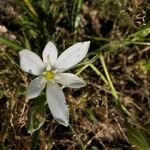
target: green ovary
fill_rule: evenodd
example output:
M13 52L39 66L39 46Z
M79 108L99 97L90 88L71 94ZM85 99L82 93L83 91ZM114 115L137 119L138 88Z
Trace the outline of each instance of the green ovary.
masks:
M55 75L53 71L47 71L43 72L44 77L48 80L50 80L54 79Z

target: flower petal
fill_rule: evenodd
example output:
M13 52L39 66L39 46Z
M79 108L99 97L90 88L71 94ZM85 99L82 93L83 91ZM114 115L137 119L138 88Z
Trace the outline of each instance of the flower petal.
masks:
M53 66L56 61L58 54L58 52L56 47L50 40L45 47L43 51L43 60L45 63L49 63Z
M75 88L80 88L86 85L86 83L81 79L77 76L73 74L69 73L57 73L55 77L55 81L59 83L68 87Z
M77 43L70 47L61 54L58 58L56 62L55 67L56 68L59 70L64 71L72 67L81 61L86 55L88 51L90 45L90 41L86 41L88 42L81 42Z
M23 50L19 52L20 60L20 65L21 67L24 71L34 75L41 75L46 65L44 64L38 55L28 50Z
M40 94L44 88L46 84L47 81L46 80L43 76L40 76L36 78L31 81L28 88L27 93L27 98L29 99L34 98L40 95Z
M65 99L64 93L63 92L57 83L50 82L49 84L48 82L46 94L47 98L48 105L53 116L56 121L61 124L65 126L68 126L69 122L69 114Z

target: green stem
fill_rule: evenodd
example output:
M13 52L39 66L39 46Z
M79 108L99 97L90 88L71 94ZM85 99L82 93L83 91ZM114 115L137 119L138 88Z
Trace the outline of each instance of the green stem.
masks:
M40 129L36 131L33 133L33 134L31 148L31 150L37 150L38 143L39 137Z

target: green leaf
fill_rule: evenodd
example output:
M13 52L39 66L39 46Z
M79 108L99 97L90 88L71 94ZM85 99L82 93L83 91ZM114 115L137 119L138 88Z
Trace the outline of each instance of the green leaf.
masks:
M0 44L7 45L5 46L10 47L16 50L20 50L23 49L18 43L11 40L5 37L1 36L0 37Z
M133 128L129 128L127 135L129 141L134 145L140 150L150 150L150 145L148 143L148 139L145 134L141 131L137 129Z
M43 126L44 122L45 122L46 112L44 105L35 105L37 106L33 106L30 110L28 116L27 125L27 129L28 133L31 133L32 134Z

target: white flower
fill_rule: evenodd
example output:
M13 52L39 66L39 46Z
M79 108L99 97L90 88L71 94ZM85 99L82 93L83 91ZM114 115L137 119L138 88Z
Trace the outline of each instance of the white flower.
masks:
M67 49L58 57L58 53L57 49L53 43L52 42L48 42L43 51L42 58L43 56L43 62L41 59L38 55L26 49L19 52L20 60L20 65L23 70L28 73L38 76L34 80L33 79L29 85L27 92L27 98L30 99L34 98L38 96L39 96L43 89L47 86L46 91L46 95L49 108L55 120L59 122L61 124L68 126L69 122L69 114L68 109L66 103L64 94L59 85L60 84L64 85L71 88L80 88L86 85L84 81L74 74L70 73L65 73L63 72L71 68L81 61L86 55L89 48L90 42L91 41L86 41L88 42L80 42L75 44Z

